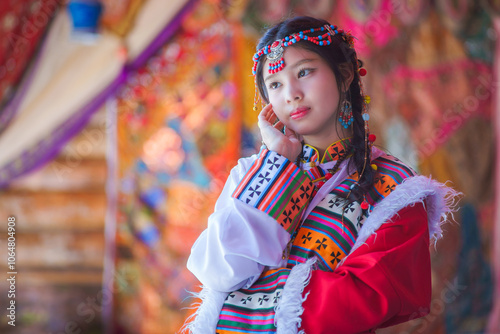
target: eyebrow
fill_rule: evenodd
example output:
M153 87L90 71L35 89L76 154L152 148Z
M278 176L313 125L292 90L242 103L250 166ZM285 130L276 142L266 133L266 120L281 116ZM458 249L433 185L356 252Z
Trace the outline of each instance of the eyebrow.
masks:
M305 63L306 63L318 60L314 58L306 58L297 62L292 65L289 67L296 68ZM266 82L277 74L279 73L274 73L272 74L271 74L265 78L264 77L264 82Z

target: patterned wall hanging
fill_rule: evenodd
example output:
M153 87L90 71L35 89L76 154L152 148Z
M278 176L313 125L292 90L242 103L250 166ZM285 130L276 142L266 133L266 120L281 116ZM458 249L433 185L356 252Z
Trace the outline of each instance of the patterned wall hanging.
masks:
M197 281L185 266L191 246L204 228L229 171L239 157L239 109L235 102L238 94L234 81L236 64L230 60L234 53L231 24L224 20L213 3L200 2L186 18L175 38L169 42L132 76L118 97L117 106L118 117L119 211L117 219L116 270L120 277L126 277L124 285L116 280L117 291L115 297L115 327L123 333L148 333L162 330L167 333L174 333L180 328L188 311L179 311L192 301L184 299L196 288Z

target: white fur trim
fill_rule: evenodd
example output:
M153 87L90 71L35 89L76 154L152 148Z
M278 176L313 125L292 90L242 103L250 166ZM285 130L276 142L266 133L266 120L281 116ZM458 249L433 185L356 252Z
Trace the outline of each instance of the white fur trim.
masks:
M180 333L199 334L215 334L216 328L223 305L228 294L227 292L221 292L205 287L204 287L200 293L193 293L193 297L201 299L201 302L193 303L190 308L197 308L197 311L186 319L185 325L181 328Z
M397 214L400 210L408 206L412 206L420 202L425 204L428 218L430 238L435 241L442 237L442 224L445 222L449 215L453 216L453 212L457 211L456 205L461 194L444 184L424 176L416 176L404 180L396 189L380 202L375 207L366 220L359 233L358 237L349 254L350 254L367 240L382 224L390 222L390 218Z
M281 300L275 310L275 325L277 328L277 334L296 334L301 324L301 316L303 312L302 302L308 297L302 297L303 289L308 285L311 275L312 265L316 262L316 258L312 257L304 263L298 264L292 268L283 289ZM302 330L299 334L304 334Z

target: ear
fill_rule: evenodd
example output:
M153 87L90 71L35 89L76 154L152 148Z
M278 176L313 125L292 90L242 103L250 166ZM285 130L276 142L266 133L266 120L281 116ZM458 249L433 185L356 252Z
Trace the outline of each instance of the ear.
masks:
M354 77L353 67L351 63L347 62L345 63L339 64L339 69L344 81L344 87L342 87L342 91L344 92L348 90L351 84Z

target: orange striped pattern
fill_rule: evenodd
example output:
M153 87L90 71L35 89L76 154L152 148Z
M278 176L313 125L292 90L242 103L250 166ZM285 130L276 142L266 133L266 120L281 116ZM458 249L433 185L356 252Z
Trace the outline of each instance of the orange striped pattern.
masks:
M300 221L301 215L311 198L314 188L307 174L287 159L274 152L265 149L260 152L259 158L253 164L233 193L232 197L236 198L266 213L278 221L278 223L290 233L294 232Z

